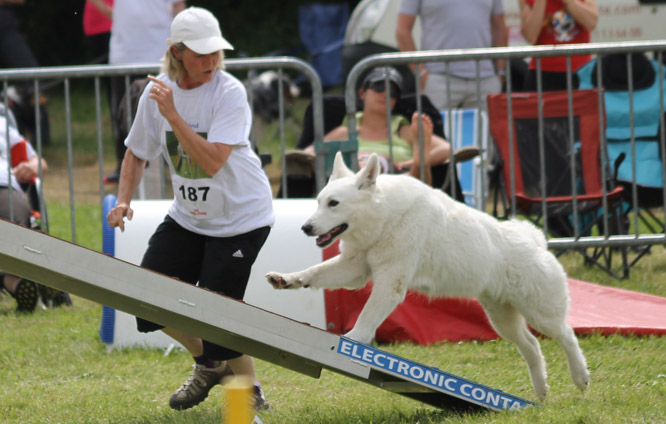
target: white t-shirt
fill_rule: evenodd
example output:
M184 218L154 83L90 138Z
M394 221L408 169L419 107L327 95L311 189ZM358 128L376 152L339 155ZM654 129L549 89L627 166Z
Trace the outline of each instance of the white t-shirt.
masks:
M170 36L170 26L174 16L173 14L172 5L183 0L115 0L113 8L113 16L111 34L109 46L109 63L117 65L124 64L158 64L168 48L167 40Z
M218 70L211 81L191 90L182 90L164 74L157 76L173 90L174 103L179 114L197 133L212 143L223 143L234 147L226 163L213 177L209 177L197 164L191 161L180 146L168 122L160 113L156 102L147 95L154 83L149 83L140 99L136 118L124 143L138 158L151 161L162 154L170 169L174 194L174 200L168 214L183 227L196 233L219 237L227 237L245 233L255 229L273 224L272 193L268 179L261 166L260 160L253 150L249 141L252 118L244 85L227 72Z
M6 118L0 114L0 187L8 187L9 155L7 149L7 135ZM27 159L34 157L36 153L30 143L27 142L20 134L16 128L9 126L9 134L10 148L14 148L19 143L24 142L27 156ZM12 187L16 190L22 193L23 191L15 177L11 174Z

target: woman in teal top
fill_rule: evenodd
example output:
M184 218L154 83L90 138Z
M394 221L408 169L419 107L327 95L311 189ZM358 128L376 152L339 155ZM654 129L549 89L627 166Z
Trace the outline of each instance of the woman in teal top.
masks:
M388 140L388 125L386 109L385 74L387 69L391 85L390 105L392 110L400 95L402 84L402 78L398 72L392 68L379 67L372 70L364 80L360 90L359 95L363 102L363 110L357 114L359 166L363 166L364 158L375 152L385 159L384 165L388 171L388 159L390 155ZM418 131L418 113L414 113L410 122L402 116L392 116L391 123L393 158L397 169L407 172L418 178L420 174L420 157ZM442 138L433 134L433 123L428 115L422 113L421 118L422 124L426 178L426 183L431 184L430 167L442 163L450 157L450 144ZM324 141L337 140L344 140L349 138L346 120L342 124L325 135ZM309 149L314 153L314 147L310 145Z

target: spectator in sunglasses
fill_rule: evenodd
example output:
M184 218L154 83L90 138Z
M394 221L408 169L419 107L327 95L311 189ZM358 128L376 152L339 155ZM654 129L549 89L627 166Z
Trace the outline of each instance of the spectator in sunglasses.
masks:
M389 100L391 111L400 97L403 86L403 79L397 70L391 67L378 67L370 71L364 79L358 96L363 102L362 110L356 114L357 125L359 166L363 166L367 158L373 153L379 154L383 172L390 172L391 149L395 172L407 172L416 177L420 178L420 148L424 149L426 183L431 184L430 167L448 160L450 153L450 146L449 142L433 133L433 122L427 114L414 113L411 122L399 114L392 115L389 123L385 104ZM346 117L341 125L327 133L324 138L325 141L350 139ZM419 119L421 123L423 140L420 144L418 131ZM305 149L314 155L314 146L312 145ZM386 84L388 79L390 95L387 95ZM391 142L389 146L389 125L391 134Z

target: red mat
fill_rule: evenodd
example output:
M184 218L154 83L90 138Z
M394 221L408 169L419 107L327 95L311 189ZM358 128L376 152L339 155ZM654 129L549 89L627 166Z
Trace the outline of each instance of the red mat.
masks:
M611 334L618 333L626 335L632 334L643 335L666 335L666 298L657 296L569 279L569 287L571 299L571 308L568 319L569 323L579 335L598 331L603 334Z
M405 300L384 322L377 330L376 341L385 343L410 341L419 344L427 345L440 341L492 340L498 337L490 325L480 305L475 300L442 298L433 300L415 292L410 292ZM569 279L571 306L568 321L578 335L596 332L606 335L616 333L626 335L666 335L666 298ZM329 330L342 335L352 329L369 295L371 285L359 290L326 290L325 295L326 317ZM325 250L325 258L338 253L335 245Z

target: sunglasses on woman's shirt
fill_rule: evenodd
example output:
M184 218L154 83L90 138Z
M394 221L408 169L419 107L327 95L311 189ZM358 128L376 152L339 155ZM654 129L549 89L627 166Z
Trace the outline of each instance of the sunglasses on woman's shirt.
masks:
M384 92L386 88L385 81L377 81L370 83L366 88L371 89L379 93L383 93ZM391 98L395 99L399 97L399 90L397 86L393 83L391 83L391 87L390 92Z

